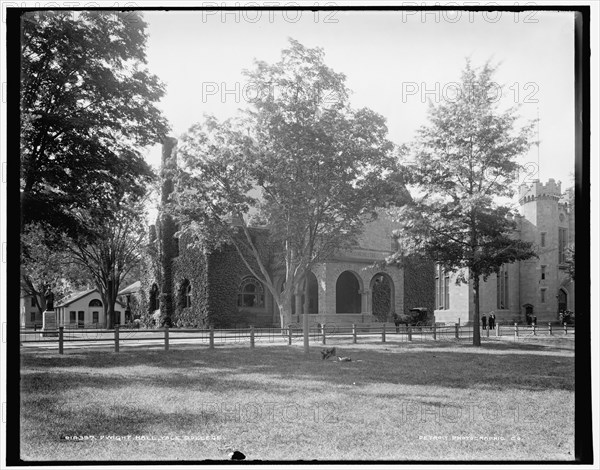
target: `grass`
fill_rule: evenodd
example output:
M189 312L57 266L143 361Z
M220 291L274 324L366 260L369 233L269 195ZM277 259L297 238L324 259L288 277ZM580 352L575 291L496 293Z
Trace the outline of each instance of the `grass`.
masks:
M322 361L318 346L306 357L299 346L205 348L176 345L166 352L159 349L125 348L117 354L108 350L65 350L65 355L28 350L22 354L21 403L21 458L26 461L59 460L184 460L227 459L231 450L241 450L249 459L276 460L572 460L574 443L574 356L571 341L558 339L537 344L490 342L479 348L452 342L412 344L366 344L338 346L338 354L351 357L352 362ZM75 441L66 439L72 436L93 436L94 440Z

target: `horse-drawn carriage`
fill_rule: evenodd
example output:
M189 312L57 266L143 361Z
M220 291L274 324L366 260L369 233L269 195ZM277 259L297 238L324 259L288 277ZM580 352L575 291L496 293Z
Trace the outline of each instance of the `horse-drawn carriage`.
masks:
M428 309L423 307L417 307L409 310L409 314L396 314L395 311L392 315L396 328L396 332L399 332L400 325L404 324L406 327L411 326L426 326L429 324L428 313Z

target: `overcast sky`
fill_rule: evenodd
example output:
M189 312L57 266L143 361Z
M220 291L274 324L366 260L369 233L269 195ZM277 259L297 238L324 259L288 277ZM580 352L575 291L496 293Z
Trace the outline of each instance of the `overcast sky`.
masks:
M564 189L574 168L574 84L573 14L566 12L461 12L323 11L316 13L308 11L222 11L148 11L144 15L148 24L148 66L166 85L168 91L160 104L173 128L173 136L178 137L205 114L213 114L222 119L233 116L238 108L245 107L252 92L241 73L243 69L252 67L253 59L277 62L289 36L309 47L318 46L324 48L326 65L347 76L347 85L354 92L351 99L353 106L370 108L386 117L391 140L399 144L411 142L417 128L427 123L427 99L440 102L447 94L451 99L467 57L477 67L489 60L499 65L494 81L505 86L499 99L503 106L520 105L520 113L524 119L534 119L540 111L540 173L528 176L562 180ZM160 160L159 146L149 150L148 159L156 168ZM533 149L520 163L538 162L537 147Z

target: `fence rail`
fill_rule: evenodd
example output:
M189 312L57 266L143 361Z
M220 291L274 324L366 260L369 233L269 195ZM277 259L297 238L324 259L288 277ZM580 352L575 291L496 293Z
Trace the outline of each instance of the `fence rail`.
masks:
M63 354L65 345L78 342L81 347L112 343L115 352L119 352L121 346L127 346L144 344L161 346L166 350L177 344L192 344L203 345L213 348L217 345L248 344L253 349L257 343L286 344L291 345L303 341L303 330L299 324L292 324L285 328L274 328L202 329L182 328L136 329L122 328L117 325L114 330L69 328L61 327L53 331L21 331L21 346L32 344L48 345ZM329 344L384 343L389 341L404 343L432 341L457 341L473 339L473 326L450 325L412 326L401 325L397 327L383 323L375 326L357 325L312 324L309 328L309 343L325 345ZM493 329L481 328L480 334L483 341L501 337L524 341L539 337L574 336L575 327L566 324L557 326L549 323L545 325L498 325Z

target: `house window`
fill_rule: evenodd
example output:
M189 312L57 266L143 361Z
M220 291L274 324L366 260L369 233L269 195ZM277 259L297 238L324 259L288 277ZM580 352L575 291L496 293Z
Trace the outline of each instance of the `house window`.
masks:
M77 322L77 318L76 311L70 311L69 313L70 319L70 323L75 323Z
M541 247L545 247L546 245L546 233L544 232L543 231L540 235L540 245Z
M509 297L508 274L508 269L502 266L497 274L497 309L509 309Z
M264 293L262 285L255 277L246 277L241 282L238 295L238 307L262 307L264 303Z
M546 289L541 289L540 292L540 301L541 303L545 303L546 301Z
M95 311L93 312L92 313L92 323L97 324L99 321L99 312Z
M36 318L36 312L30 312L30 320L31 322L35 322Z
M568 242L567 235L567 228L559 228L559 232L558 234L559 238L558 245L558 260L559 264L564 264L566 261L566 256L567 240Z
M546 278L546 267L547 266L543 265L541 267L541 280L545 280Z
M36 306L36 302L35 297L32 296L31 299L31 307L35 307Z

